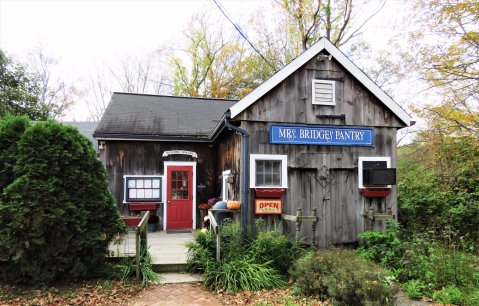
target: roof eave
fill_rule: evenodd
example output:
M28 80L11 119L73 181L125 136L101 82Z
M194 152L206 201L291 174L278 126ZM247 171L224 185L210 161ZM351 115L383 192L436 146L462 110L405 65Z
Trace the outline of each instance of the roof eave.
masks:
M113 140L136 141L154 141L177 142L211 142L207 136L195 136L187 135L183 136L179 135L161 135L139 134L117 133L94 133L93 136L96 140Z

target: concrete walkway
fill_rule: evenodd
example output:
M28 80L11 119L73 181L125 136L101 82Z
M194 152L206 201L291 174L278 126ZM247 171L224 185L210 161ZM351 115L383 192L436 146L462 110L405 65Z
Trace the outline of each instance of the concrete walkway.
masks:
M187 258L187 251L186 243L193 240L193 233L168 233L165 231L159 231L157 232L148 233L147 239L150 253L152 257L152 263L164 265L186 264ZM121 242L113 241L109 247L110 253L115 257L119 257L134 256L136 247L135 240L135 232L130 230Z

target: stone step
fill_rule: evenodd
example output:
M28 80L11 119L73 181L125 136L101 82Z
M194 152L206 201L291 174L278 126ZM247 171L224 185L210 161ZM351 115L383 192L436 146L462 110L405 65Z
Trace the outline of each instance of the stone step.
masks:
M172 272L184 272L186 269L186 263L153 263L152 266L154 271L159 273Z
M200 274L180 273L159 273L160 279L159 283L162 284L184 283L195 283L200 282L202 281L202 277Z

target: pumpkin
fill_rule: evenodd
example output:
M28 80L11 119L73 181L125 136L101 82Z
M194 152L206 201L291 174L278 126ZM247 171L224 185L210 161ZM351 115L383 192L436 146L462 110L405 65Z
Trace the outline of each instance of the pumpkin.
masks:
M228 201L227 204L227 208L233 210L239 209L240 207L240 201Z

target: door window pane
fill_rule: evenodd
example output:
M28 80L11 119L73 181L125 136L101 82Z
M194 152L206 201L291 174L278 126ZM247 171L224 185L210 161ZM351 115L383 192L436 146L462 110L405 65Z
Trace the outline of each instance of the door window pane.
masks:
M188 182L188 171L172 171L172 176L171 174L172 179L171 186L172 198L175 199L189 199Z

